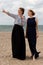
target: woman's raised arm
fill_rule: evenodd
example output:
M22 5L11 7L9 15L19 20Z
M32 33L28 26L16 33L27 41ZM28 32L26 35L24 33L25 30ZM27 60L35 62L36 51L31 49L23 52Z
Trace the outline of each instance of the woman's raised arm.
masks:
M2 12L8 15L9 16L10 16L16 19L17 17L17 15L10 13L4 10Z

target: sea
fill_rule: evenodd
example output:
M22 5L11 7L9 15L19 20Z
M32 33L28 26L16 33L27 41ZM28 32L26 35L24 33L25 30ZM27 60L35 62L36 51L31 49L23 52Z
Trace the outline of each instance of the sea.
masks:
M13 28L13 25L0 25L0 32L11 32ZM43 25L38 25L38 30L43 32ZM26 28L25 26L24 29Z

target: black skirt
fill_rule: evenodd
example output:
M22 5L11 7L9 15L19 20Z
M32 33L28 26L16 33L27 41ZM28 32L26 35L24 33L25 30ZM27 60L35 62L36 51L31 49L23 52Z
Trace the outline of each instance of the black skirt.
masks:
M13 28L12 35L12 52L13 58L17 58L23 60L26 58L26 51L25 42L24 31L22 26L15 24Z

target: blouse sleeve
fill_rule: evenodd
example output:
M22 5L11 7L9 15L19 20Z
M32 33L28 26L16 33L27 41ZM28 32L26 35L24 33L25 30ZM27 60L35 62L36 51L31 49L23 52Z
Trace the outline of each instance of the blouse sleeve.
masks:
M8 15L11 17L16 19L16 18L19 16L8 12Z

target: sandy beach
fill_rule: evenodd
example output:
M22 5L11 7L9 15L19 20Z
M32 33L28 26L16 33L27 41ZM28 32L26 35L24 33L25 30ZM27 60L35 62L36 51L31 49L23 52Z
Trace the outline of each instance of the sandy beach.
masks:
M27 56L26 60L20 60L13 58L12 57L11 42L11 32L0 32L0 65L43 65L43 32L39 32L39 38L37 40L37 49L41 51L40 56L36 61L33 57L33 60L29 59L30 55L31 55L29 47L28 40L26 38L26 56Z

